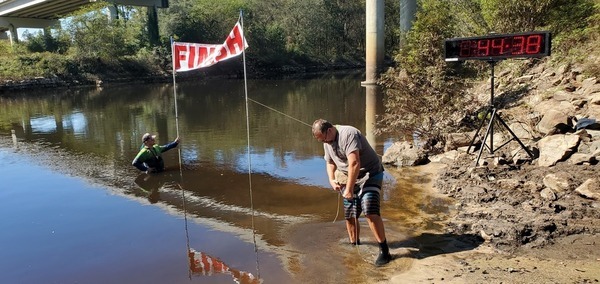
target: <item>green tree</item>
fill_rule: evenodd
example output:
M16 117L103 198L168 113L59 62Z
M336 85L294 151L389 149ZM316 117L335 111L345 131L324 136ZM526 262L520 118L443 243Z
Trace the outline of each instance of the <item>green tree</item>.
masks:
M75 53L79 56L95 58L99 58L110 61L128 55L134 55L140 46L140 42L136 36L139 32L139 25L128 25L127 18L110 19L108 9L108 3L100 2L74 14L65 25L64 28L70 35L72 39L72 47ZM139 12L138 10L130 9L130 13L135 13Z
M471 105L469 95L464 95L466 89L473 80L480 79L489 71L485 62L479 61L470 61L455 63L446 63L443 59L443 41L448 38L490 34L491 32L506 33L524 32L536 30L550 30L552 34L552 53L559 53L558 60L564 60L565 55L573 54L572 59L584 62L599 50L596 43L588 39L600 39L599 18L600 3L596 0L559 0L525 1L510 0L506 1L492 0L420 0L416 22L406 36L406 43L394 58L397 66L382 76L381 84L385 87L386 96L385 100L386 112L379 120L381 131L406 135L419 133L425 141L437 141L442 139L440 134L450 127L455 130L462 126L462 118L472 115L467 106ZM586 70L593 76L600 73L597 63L584 63ZM537 60L520 61L523 70L534 65ZM583 48L583 52L571 52Z
M534 1L530 0L481 0L482 14L484 18L493 32L504 33L509 33L525 31L531 31L540 26L543 26L548 14L549 10L557 0L538 0Z
M66 33L64 33L60 30L56 31L54 34L48 29L43 32L40 32L32 34L28 32L24 33L25 40L25 44L30 52L50 52L54 53L65 54L68 50L70 46L70 39Z
M420 2L415 21L411 30L407 35L405 43L395 59L399 67L390 69L387 73L382 76L381 84L385 87L385 114L380 117L378 131L410 137L416 132L423 141L433 142L442 139L441 135L447 126L456 125L456 114L460 113L466 97L461 95L461 91L464 87L464 80L458 77L454 69L446 64L443 59L443 40L452 36L458 22L451 7L455 0L425 0Z
M222 1L202 0L184 0L170 3L170 8L160 11L161 32L164 37L168 37L173 36L177 41L215 44L222 43L238 19L240 10L246 10L246 1L238 0L226 0Z

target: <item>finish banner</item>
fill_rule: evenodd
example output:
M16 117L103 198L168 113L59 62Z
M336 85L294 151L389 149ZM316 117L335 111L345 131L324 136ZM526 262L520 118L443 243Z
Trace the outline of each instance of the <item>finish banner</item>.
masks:
M174 70L177 72L181 72L188 71L211 66L220 61L234 57L242 53L244 49L249 46L243 37L243 32L239 21L238 21L223 44L205 44L178 42L173 42L173 58Z

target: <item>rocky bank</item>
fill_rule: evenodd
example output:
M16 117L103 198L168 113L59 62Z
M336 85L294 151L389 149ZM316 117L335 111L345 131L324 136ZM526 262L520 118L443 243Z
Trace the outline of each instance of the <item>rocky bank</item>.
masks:
M592 236L593 243L600 239L596 237L600 231L600 186L599 182L600 134L600 79L583 74L580 67L567 65L553 66L544 62L540 62L523 72L507 63L497 75L494 90L502 107L498 107L500 116L523 144L522 147L510 132L495 119L493 130L484 144L487 122L483 124L479 132L459 133L448 133L443 154L430 155L408 142L397 142L385 153L383 160L387 165L410 166L431 162L443 163L447 165L440 173L435 185L435 189L455 200L454 213L447 222L447 232L457 234L476 234L497 249L505 251L514 251L525 248L539 248L579 236ZM471 92L484 107L488 102L491 85L489 80L473 88ZM493 139L494 151L490 151L490 135Z

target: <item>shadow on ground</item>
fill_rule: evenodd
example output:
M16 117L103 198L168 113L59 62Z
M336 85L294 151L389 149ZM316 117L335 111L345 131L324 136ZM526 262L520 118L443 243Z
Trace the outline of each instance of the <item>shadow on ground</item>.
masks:
M411 257L417 259L422 259L438 255L460 252L474 249L481 245L484 241L480 236L469 234L460 235L452 234L442 234L424 233L419 236L407 239L407 240L389 243L390 248L409 248L409 254L402 257Z

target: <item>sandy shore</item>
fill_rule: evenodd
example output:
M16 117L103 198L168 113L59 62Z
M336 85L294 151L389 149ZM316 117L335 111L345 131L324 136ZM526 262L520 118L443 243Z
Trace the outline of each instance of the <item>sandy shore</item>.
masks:
M440 236L447 236L431 240L417 240L422 247L418 250L407 256L405 248L395 248L393 252L397 257L394 262L409 262L410 266L401 271L389 271L386 278L378 283L596 283L600 282L600 236L594 235L577 235L569 236L559 239L555 243L539 248L520 248L510 252L501 251L496 249L488 242L477 243L463 242L459 236L453 236L440 231L428 233ZM439 172L444 166L434 165L422 166L420 170L433 176L427 183L422 183L423 187L433 195L439 194L433 186ZM390 238L403 236L390 236Z
M523 248L508 252L498 250L491 244L476 236L466 235L457 235L445 232L444 227L433 230L419 230L422 217L415 216L414 228L396 226L393 218L394 212L383 210L387 237L394 260L384 267L374 267L373 262L378 252L378 248L364 221L361 236L362 246L352 247L347 244L346 235L342 221L326 224L305 224L286 230L288 239L296 256L287 260L290 271L300 283L598 283L600 279L600 237L592 235L580 235L563 238L552 244L537 249ZM421 185L425 194L438 198L444 197L433 187L437 173L444 167L434 164L413 169L421 174L410 173L423 181ZM402 174L391 169L392 175ZM397 176L396 180L402 180L404 176Z

